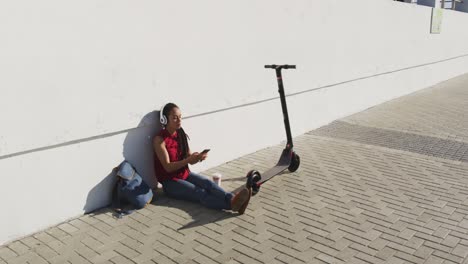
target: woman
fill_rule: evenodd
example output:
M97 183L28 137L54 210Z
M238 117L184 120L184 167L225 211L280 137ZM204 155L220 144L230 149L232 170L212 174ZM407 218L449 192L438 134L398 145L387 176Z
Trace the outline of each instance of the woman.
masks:
M247 206L249 198L249 191L245 188L235 195L233 193L227 192L210 180L204 177L190 171L188 164L192 165L207 159L207 153L191 152L187 141L187 136L181 126L182 117L181 112L178 106L172 103L168 103L161 109L160 118L163 129L157 134L153 140L153 145L155 152L155 169L157 180L162 184L165 194L171 197L195 202L199 202L206 207L214 209L222 209L236 211L243 214Z

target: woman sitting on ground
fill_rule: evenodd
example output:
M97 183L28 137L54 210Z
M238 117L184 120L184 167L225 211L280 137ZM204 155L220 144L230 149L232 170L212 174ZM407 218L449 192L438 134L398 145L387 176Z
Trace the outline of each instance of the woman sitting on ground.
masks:
M192 165L207 159L207 153L191 152L188 145L187 136L181 126L182 119L181 112L178 106L172 103L168 103L161 109L160 119L163 129L157 134L153 140L153 145L155 152L155 169L157 180L162 184L164 193L173 198L197 202L209 208L216 209L222 209L236 211L243 214L248 204L249 196L249 191L245 188L235 195L233 193L227 192L210 180L200 175L190 171L188 164Z

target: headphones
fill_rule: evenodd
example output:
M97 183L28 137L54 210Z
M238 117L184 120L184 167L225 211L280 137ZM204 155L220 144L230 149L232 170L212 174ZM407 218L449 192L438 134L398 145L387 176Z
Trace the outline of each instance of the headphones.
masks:
M165 107L168 104L164 104L161 109L160 112L160 123L163 125L167 125L167 118L163 113L163 111Z

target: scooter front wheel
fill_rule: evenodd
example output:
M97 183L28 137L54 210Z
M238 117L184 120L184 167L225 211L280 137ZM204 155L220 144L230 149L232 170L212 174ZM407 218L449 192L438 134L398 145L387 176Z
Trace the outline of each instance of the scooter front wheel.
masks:
M299 167L300 163L300 159L299 155L298 155L294 152L292 152L292 157L291 162L288 168L289 171L291 172L295 172Z
M258 183L261 179L261 175L258 171L254 170L252 170L247 173L247 180L246 187L252 190L252 195L254 195L258 193L260 188L260 186Z
M261 180L261 176L260 174L256 174L253 178L252 193L252 195L254 195L258 193L260 189L260 185L257 183Z

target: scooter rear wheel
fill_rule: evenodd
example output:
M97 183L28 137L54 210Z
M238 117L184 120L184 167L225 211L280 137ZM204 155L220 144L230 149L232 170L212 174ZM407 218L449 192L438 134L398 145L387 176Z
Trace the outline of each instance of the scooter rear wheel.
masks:
M300 159L299 155L298 155L294 152L292 152L292 157L291 162L288 168L289 171L291 172L295 172L299 167L300 163Z

